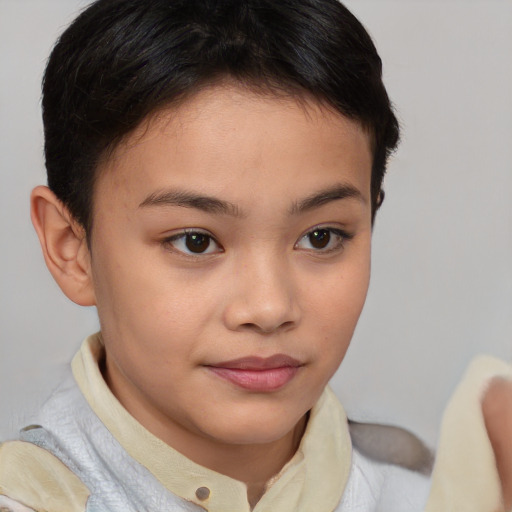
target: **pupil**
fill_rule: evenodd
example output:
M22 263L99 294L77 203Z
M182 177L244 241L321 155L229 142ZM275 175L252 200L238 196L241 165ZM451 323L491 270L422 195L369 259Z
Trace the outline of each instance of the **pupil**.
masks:
M186 237L186 247L192 252L197 253L201 253L207 250L210 244L210 240L208 236L200 233L193 234L188 234Z
M330 240L330 232L327 230L314 230L309 236L310 241L312 246L318 249L325 248L328 244Z

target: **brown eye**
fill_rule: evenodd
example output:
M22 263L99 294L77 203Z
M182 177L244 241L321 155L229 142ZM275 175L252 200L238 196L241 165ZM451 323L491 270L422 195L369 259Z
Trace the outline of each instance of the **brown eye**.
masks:
M203 253L207 251L210 245L211 241L211 237L205 234L201 233L193 233L185 235L185 244L188 250L193 253L199 254Z
M298 240L294 247L296 249L324 254L328 254L334 252L339 252L344 248L345 242L349 241L353 236L346 233L340 229L328 227L317 227L306 233Z
M172 236L162 241L163 246L187 255L208 255L223 252L222 248L210 234L200 231L187 230Z
M316 249L322 249L326 247L329 243L331 239L331 234L329 230L323 229L319 229L313 231L308 235L311 246Z

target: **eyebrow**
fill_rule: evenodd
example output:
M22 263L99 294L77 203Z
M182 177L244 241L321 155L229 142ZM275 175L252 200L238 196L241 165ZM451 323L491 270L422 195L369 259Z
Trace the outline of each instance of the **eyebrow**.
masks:
M147 196L139 205L140 208L160 206L176 206L197 209L209 213L233 216L234 217L243 217L243 214L238 206L230 202L210 196L201 195L196 193L183 190L167 190L154 192ZM353 198L366 204L366 200L358 189L349 184L339 184L320 191L299 201L294 202L289 211L290 214L295 215L314 209L334 201Z
M334 201L346 199L355 199L366 204L366 200L360 191L351 185L345 184L339 184L320 191L297 202L294 202L290 210L290 214L299 214L319 207Z
M138 207L171 206L177 206L198 209L207 213L230 215L236 217L242 217L241 212L237 205L214 197L202 195L196 193L180 190L166 190L152 193L143 200Z

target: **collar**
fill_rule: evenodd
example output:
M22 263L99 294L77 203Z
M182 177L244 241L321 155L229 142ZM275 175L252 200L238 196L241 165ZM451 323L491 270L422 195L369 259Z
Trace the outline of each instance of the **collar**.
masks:
M228 510L251 512L247 497L247 489L244 483L218 473L195 463L152 434L131 416L110 391L100 372L99 363L104 356L104 347L100 333L87 337L72 362L73 375L80 389L93 411L130 456L149 470L167 490L188 501L195 503L209 512L224 512ZM311 411L307 427L296 454L268 484L267 490L252 511L277 510L281 512L332 512L341 499L349 476L351 463L351 444L345 412L332 391L327 387Z

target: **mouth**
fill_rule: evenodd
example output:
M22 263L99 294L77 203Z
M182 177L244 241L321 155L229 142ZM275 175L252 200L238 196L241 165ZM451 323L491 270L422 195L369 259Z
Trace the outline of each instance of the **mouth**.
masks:
M292 380L303 365L295 359L282 354L277 354L268 358L252 357L247 357L234 360L221 362L206 366L207 369L215 375L243 389L255 392L270 392L275 391L283 387Z

